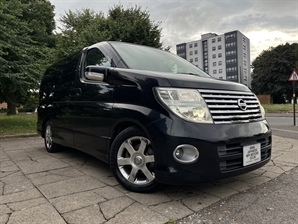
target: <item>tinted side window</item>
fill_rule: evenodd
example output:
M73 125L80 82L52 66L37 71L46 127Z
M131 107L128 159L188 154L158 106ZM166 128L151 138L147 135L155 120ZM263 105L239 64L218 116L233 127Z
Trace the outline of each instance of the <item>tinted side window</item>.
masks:
M78 63L80 58L81 52L78 52L74 54L69 56L50 66L46 71L44 75L41 83L40 92L43 96L40 97L48 97L55 96L53 92L62 92L66 90L66 88L69 88L73 86L77 69Z
M99 49L95 48L90 50L89 50L87 54L85 64L85 68L90 65L96 66L100 66L111 67L111 65L109 61L105 56Z

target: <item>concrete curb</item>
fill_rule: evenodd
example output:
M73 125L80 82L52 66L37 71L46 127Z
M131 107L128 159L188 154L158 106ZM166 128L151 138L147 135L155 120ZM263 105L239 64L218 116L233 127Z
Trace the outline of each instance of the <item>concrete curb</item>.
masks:
M27 134L22 134L14 135L10 135L0 136L0 139L4 139L15 138L20 138L33 137L37 137L40 135L36 133L29 133Z

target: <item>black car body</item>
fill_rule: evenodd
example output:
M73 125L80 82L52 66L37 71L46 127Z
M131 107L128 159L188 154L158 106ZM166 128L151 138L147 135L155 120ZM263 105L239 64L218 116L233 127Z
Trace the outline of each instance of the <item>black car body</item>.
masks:
M38 109L37 131L45 138L45 146L49 152L54 152L61 146L69 146L83 151L109 163L116 178L123 186L132 191L147 192L156 189L159 183L174 184L195 184L240 174L254 170L269 162L271 155L271 131L264 114L263 109L256 97L247 87L241 84L212 78L187 61L171 53L148 47L118 42L100 42L60 61L48 68L43 77L40 88L40 103Z

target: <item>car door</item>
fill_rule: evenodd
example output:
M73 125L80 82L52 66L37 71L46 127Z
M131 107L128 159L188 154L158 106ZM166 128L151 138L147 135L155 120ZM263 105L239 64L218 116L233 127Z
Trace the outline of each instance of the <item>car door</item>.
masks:
M113 106L113 86L105 82L90 80L85 76L85 71L87 66L94 66L109 67L111 66L110 62L102 52L97 48L95 47L88 50L85 58L81 64L80 78L76 82L76 87L75 91L77 96L76 98L75 109L74 136L75 148L87 152L87 153L104 160L106 159L106 150L108 146L109 134L110 127L113 119L111 115Z
M75 77L77 73L78 63L80 58L81 52L77 52L67 57L53 65L48 69L43 80L45 87L49 92L45 95L48 99L48 105L46 105L47 115L46 117L48 117L52 123L53 141L59 144L72 147L74 146L73 137L73 122L74 104L73 99L70 94L71 89L74 88L75 82Z

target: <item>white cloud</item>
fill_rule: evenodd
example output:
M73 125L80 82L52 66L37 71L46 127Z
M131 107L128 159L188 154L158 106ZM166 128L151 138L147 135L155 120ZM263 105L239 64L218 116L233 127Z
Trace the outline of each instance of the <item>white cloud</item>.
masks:
M175 45L179 43L200 39L202 34L207 33L215 33L220 34L234 30L238 30L250 39L251 49L251 59L255 59L263 50L267 50L271 46L275 47L280 44L298 42L298 0L201 0L114 0L50 0L56 7L57 19L66 11L70 10L75 11L76 9L91 8L96 11L102 11L105 15L109 8L120 3L125 6L140 5L149 12L151 16L151 20L158 21L162 21L161 26L163 29L162 36L162 41L167 45L171 45L173 53L175 50Z

